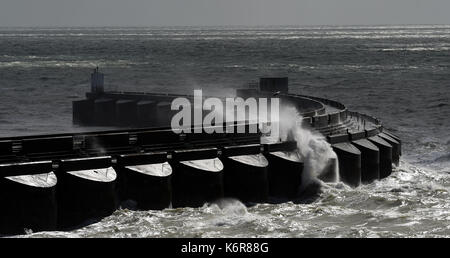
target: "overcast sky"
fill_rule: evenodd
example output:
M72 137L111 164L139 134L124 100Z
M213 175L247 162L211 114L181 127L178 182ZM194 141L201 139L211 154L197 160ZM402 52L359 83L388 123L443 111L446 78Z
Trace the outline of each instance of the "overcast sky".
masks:
M406 24L450 24L450 0L0 0L0 26L146 26L197 25L325 25Z

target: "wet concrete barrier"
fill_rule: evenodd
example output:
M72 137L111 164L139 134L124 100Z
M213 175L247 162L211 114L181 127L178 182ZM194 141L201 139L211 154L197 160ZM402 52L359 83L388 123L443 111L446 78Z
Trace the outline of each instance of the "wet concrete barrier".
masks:
M332 145L332 147L336 154L338 158L339 162L339 167L340 179L347 184L351 186L356 187L360 185L361 181L361 152L354 146L351 143L345 142L341 143L336 143Z
M392 145L391 145L380 137L378 136L372 136L374 137L369 137L368 140L378 147L380 156L380 179L382 179L388 177L392 172Z
M214 148L206 148L202 149L173 151L172 156L170 163L173 169L172 184L172 207L199 207L208 202L212 202L224 197L224 187L223 180L224 166L221 161L217 158L218 153L218 149Z
M379 179L380 179L380 156L378 147L369 141L365 139L359 139L352 142L352 144L360 150L361 154L361 179L362 183L367 184Z
M324 182L337 182L339 178L339 175L337 171L339 167L338 164L338 159L336 158L330 158L327 163L323 171L318 177L318 178Z
M115 167L118 172L118 176L120 195L121 200L132 200L136 201L138 209L145 210L159 210L170 207L172 196L171 178L172 174L172 168L167 161L167 152L156 152L154 153L128 154L118 156L117 163Z
M286 199L294 199L297 195L302 182L303 163L295 150L297 149L297 142L283 142L285 143L267 144L264 145L264 155L267 159L269 163L268 170L269 196Z
M223 147L221 159L225 167L224 181L225 189L225 196L238 199L245 203L254 203L267 202L269 194L268 171L268 161L261 152L262 150L262 146L258 144L251 144L253 145L233 146Z
M402 154L401 146L401 142L400 138L389 131L385 129L383 129L382 132L387 135L391 137L396 140L399 144L398 151L399 156L403 155Z
M0 165L0 170L2 175L0 179L0 203L2 203L0 221L0 234L24 234L26 230L38 231L49 230L55 230L57 225L56 185L57 181L56 175L53 173L52 162L28 162L30 163L12 164L8 164Z
M381 133L377 135L387 142L392 146L392 161L397 167L399 164L401 152L401 149L400 142L395 139L387 134L385 133Z
M86 222L89 219L99 219L112 213L118 205L118 198L116 190L116 171L112 168L111 157L95 157L91 158L69 159L60 162L57 174L59 181L57 186L58 198L58 227L64 229L74 227Z

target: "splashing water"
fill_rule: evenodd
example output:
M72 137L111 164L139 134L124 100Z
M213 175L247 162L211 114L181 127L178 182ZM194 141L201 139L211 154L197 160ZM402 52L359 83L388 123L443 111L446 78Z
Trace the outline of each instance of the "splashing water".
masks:
M319 183L318 179L326 173L327 173L332 160L337 161L337 157L330 144L326 141L325 137L318 132L306 127L303 122L303 118L294 107L287 106L280 109L279 130L281 140L295 140L297 143L297 152L304 165L302 176L302 184L301 189L306 189L304 188L313 183ZM337 163L336 161L332 170L334 174L331 178L333 178L335 182L339 181L339 173Z

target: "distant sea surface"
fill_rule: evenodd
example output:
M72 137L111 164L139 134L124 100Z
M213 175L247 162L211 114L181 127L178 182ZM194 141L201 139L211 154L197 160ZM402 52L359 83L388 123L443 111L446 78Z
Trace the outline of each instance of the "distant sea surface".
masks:
M82 98L89 89L90 72L98 65L105 74L105 88L109 90L190 93L196 88L203 88L207 93L228 94L261 76L288 76L291 92L330 98L340 101L350 109L372 115L382 119L384 125L403 140L403 154L401 163L389 178L356 188L347 187L341 183L325 184L320 198L312 204L260 204L253 207L246 207L237 201L228 201L221 205L212 204L199 208L167 209L163 211L134 211L123 208L99 222L74 231L29 233L29 237L290 237L450 237L450 25L422 26L270 27L164 27L136 28L0 28L0 137L23 135L83 131L90 130L72 125L71 101Z

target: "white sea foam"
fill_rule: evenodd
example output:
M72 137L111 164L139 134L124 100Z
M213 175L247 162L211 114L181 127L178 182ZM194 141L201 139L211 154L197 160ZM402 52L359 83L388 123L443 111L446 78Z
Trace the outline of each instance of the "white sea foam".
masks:
M304 163L304 167L302 175L302 184L301 188L303 189L308 185L316 181L323 173L327 172L326 169L331 159L337 159L337 157L330 145L326 140L324 136L310 128L306 127L303 122L303 118L294 107L287 106L280 109L280 137L283 141L291 139L296 141L298 146L297 151L301 159ZM335 173L334 178L339 182L339 172L336 166L334 170Z

